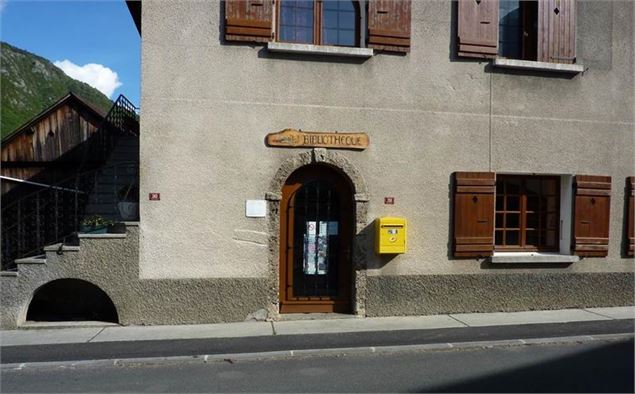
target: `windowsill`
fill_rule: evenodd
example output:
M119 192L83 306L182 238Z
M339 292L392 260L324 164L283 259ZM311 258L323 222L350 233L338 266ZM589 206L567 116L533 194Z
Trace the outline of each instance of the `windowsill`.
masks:
M529 252L495 252L491 258L491 263L500 263L504 264L517 263L536 263L540 264L553 263L562 263L566 264L580 261L579 256L558 254L559 253Z
M584 66L580 64L570 64L552 63L502 58L497 58L493 60L493 66L502 68L526 70L539 71L545 71L563 73L570 73L577 74L584 71Z
M332 56L349 57L368 58L374 56L374 50L371 48L347 47L304 44L277 42L267 42L267 49L272 52L294 53L301 54Z

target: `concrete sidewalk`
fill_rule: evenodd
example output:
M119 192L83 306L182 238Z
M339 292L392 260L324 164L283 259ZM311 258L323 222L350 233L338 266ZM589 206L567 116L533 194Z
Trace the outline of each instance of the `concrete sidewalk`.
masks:
M635 319L635 306L619 307L555 310L516 312L477 313L422 316L367 318L357 318L353 317L309 319L298 316L298 320L287 320L272 322L248 322L215 324L160 326L131 326L103 325L95 327L88 327L79 322L75 328L45 328L51 326L44 326L39 329L0 331L0 346L12 346L104 342L115 342L130 341L251 337L285 335L320 334L433 329L555 323L609 320ZM29 326L35 329L37 324Z

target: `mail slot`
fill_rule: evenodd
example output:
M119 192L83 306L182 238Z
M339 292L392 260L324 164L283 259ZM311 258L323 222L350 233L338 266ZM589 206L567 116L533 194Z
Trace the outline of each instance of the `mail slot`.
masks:
M400 254L406 252L406 219L397 217L382 217L375 220L375 231L376 235L375 240L375 245L376 253L381 254Z

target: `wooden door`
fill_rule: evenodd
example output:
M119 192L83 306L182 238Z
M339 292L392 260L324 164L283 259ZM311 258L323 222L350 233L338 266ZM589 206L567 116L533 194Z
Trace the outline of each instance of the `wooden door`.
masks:
M326 166L315 165L302 168L291 175L283 187L280 213L281 217L280 258L280 313L336 312L345 313L350 311L351 283L351 248L353 232L354 207L351 187L345 178L336 171Z

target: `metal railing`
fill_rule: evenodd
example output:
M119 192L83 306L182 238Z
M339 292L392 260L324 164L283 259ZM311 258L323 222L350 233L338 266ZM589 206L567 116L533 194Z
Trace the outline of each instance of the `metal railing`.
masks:
M137 108L121 94L111 108L98 129L85 143L83 159L74 175L54 184L22 196L17 200L2 206L2 269L10 269L14 267L14 260L40 253L44 246L59 242L66 242L78 232L93 191L104 185L112 186L112 203L116 205L118 189L122 183L117 178L124 172L138 186L138 155L136 162L128 162L105 165L121 137L127 135L138 137L139 131Z
M117 130L137 136L139 135L139 118L137 112L138 108L131 103L125 96L119 94L119 96L109 111L105 119L109 126Z
M132 163L119 163L79 173L63 181L34 192L2 208L2 270L11 269L15 259L31 256L40 253L44 246L60 242L67 242L79 231L83 220L86 216L86 208L94 190L104 184L111 190L105 194L110 194L109 203L113 204L115 211L122 183L118 179L121 173L134 180L126 180L125 184L138 184L138 163Z
M124 95L119 95L98 129L85 143L87 147L83 150L84 156L79 170L84 170L88 163L103 163L108 159L112 150L117 143L120 137L126 135L138 137L139 133L139 118L137 113L137 109Z

